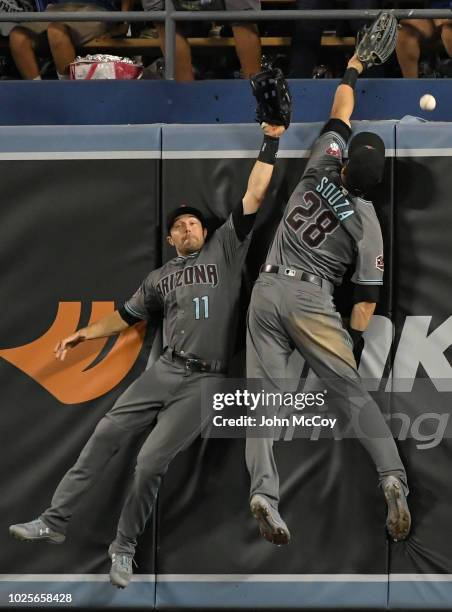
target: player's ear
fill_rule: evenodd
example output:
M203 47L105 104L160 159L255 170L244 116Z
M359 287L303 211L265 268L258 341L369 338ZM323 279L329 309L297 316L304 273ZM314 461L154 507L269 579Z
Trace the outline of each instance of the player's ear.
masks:
M175 246L174 243L173 239L172 239L171 235L168 235L166 239L169 245L171 246Z
M204 228L203 231L203 236L205 240L207 236L207 228Z

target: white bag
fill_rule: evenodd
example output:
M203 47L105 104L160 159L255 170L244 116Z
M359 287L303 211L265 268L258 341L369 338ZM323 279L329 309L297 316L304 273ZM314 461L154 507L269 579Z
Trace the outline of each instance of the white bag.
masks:
M75 61L70 64L70 79L75 80L123 79L140 79L144 67L140 64L135 64L130 58L122 58L118 56L96 54L98 55L87 55L85 58L77 57Z

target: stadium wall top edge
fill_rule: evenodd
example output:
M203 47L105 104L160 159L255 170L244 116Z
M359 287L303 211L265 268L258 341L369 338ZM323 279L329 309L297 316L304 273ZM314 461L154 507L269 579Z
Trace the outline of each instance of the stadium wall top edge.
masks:
M254 100L247 80L222 80L179 83L168 81L50 81L2 81L0 85L0 125L128 125L162 123L167 124L223 124L252 123L254 119ZM356 103L353 120L398 120L407 115L417 116L430 121L452 121L452 90L449 79L360 79L356 88ZM337 79L313 80L295 79L289 81L293 99L293 121L299 123L324 121L328 118L335 89L339 82ZM419 100L424 93L431 93L438 101L435 110L431 112L420 110Z

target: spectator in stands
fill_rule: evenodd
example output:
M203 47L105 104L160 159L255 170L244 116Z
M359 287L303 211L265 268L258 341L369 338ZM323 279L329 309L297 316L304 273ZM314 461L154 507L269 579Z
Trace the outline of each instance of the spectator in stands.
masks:
M114 26L106 22L29 22L18 25L10 33L9 38L11 53L15 63L23 79L41 80L41 78L35 49L41 35L47 31L48 41L59 79L67 79L69 75L69 64L76 58L76 48L90 40L108 32ZM121 10L130 10L134 0L81 0L77 3L72 0L53 0L46 6L46 11L59 12L63 13L69 11L106 11L117 10L119 1L121 3Z
M399 32L396 50L397 56L402 73L405 78L418 78L419 74L419 61L421 53L421 47L423 42L431 41L441 38L448 56L452 58L452 20L448 19L410 19L401 21L401 28ZM451 4L449 0L436 0L429 3L429 8L441 8L450 9Z
M261 46L259 32L256 24L244 22L242 23L233 23L232 27L236 50L241 66L241 70L244 78L248 78L260 70L261 64ZM175 79L179 81L194 81L194 75L191 56L191 50L183 29L183 25L176 24L176 33ZM260 10L260 0L225 0L226 10ZM144 11L165 10L164 0L142 0ZM154 23L158 32L160 45L163 53L165 53L165 28L163 23Z
M35 4L33 0L0 0L0 12L14 13L34 11L36 10ZM14 26L14 23L8 22L0 22L0 36L8 36L10 32Z
M340 22L333 23L327 20L297 20L294 25L290 55L290 78L309 78L313 76L314 69L320 60L321 39L323 31L337 28L339 36L344 24ZM330 10L338 8L335 0L296 0L296 8L304 10ZM347 9L373 9L380 8L381 0L349 0ZM354 35L367 22L352 20L351 28Z

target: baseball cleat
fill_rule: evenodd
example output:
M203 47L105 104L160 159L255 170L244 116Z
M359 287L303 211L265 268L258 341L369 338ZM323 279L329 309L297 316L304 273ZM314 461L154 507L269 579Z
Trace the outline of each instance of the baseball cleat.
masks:
M131 580L133 573L132 563L133 561L133 555L122 553L118 553L114 551L113 543L109 545L108 554L112 562L110 573L110 583L118 588L126 588Z
M411 518L404 491L401 482L397 477L390 475L382 479L382 487L388 508L386 524L387 530L391 538L396 542L406 539L410 531L411 523Z
M41 541L59 545L65 541L65 535L55 531L49 527L40 519L35 519L35 520L22 524L17 524L9 526L9 531L10 535L19 540L30 542L36 542Z
M273 508L266 498L261 495L254 495L251 500L250 505L251 512L258 522L261 535L268 541L279 546L288 544L290 540L290 533L286 524L281 517L277 509Z

